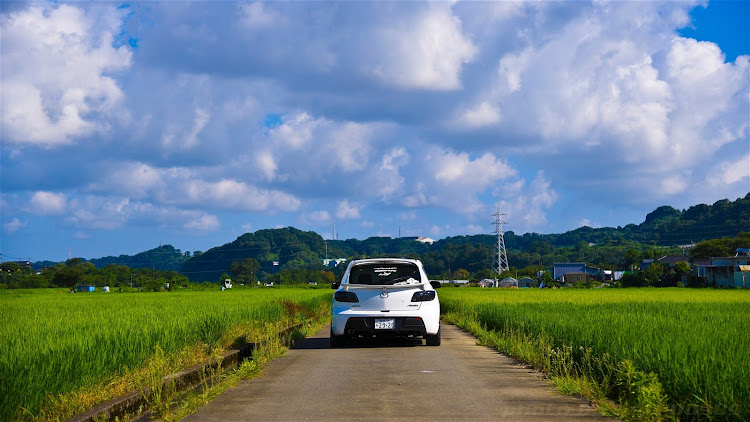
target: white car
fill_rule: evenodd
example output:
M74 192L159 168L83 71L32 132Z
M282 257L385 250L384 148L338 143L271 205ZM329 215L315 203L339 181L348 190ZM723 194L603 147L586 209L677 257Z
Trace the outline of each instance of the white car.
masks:
M427 346L439 346L441 342L440 325L440 307L436 288L441 286L438 282L429 283L422 264L419 260L394 258L375 259L355 260L350 263L340 283L333 283L332 287L336 289L332 303L331 314L331 330L330 339L331 347L342 347L347 339L367 337L382 337L399 336L425 339Z

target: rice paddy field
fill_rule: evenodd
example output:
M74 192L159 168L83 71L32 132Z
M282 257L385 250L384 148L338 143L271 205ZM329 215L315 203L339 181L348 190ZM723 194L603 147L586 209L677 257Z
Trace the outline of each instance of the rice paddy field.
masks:
M559 377L584 377L602 385L602 391L611 398L628 401L636 407L647 407L660 401L667 406L648 414L646 409L634 409L628 419L643 420L668 419L693 420L750 420L750 291L703 289L591 289L585 290L444 288L439 291L444 318L460 325L487 333L497 347Z
M236 289L221 291L217 289L213 291L180 291L152 293L83 293L69 294L56 289L18 290L0 291L0 345L0 420L29 419L57 419L60 414L48 413L47 407L61 408L65 416L65 401L80 401L77 397L97 394L88 390L112 388L117 377L142 369L155 354L173 357L170 362L177 369L210 355L213 349L231 345L235 336L260 337L295 323L328 315L331 297L331 290L305 289ZM68 396L77 391L78 396Z

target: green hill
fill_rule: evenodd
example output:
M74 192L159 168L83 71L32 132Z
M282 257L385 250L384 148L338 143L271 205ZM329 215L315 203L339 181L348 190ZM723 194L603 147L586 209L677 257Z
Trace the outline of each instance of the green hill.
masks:
M445 275L460 268L476 273L491 267L497 237L490 235L456 236L438 240L431 246L411 240L385 237L373 237L363 240L354 239L325 241L318 233L289 227L280 229L267 229L244 234L231 242L191 257L189 252L183 253L169 244L133 255L109 256L90 260L98 269L110 264L125 265L132 268L145 268L180 271L194 281L217 281L223 272L230 274L231 262L254 258L260 263L261 278L285 268L319 268L326 257L354 259L363 257L396 256L420 258L433 276ZM731 202L725 198L711 205L699 204L682 211L666 205L659 207L647 215L641 224L629 224L623 227L609 227L599 228L583 227L560 234L528 233L519 236L512 231L505 232L505 241L511 266L518 268L549 265L555 261L585 261L595 265L622 268L638 259L657 257L669 253L679 253L678 245L725 237L735 237L741 232L750 232L750 193L744 197ZM34 268L55 265L50 262L34 263Z
M184 262L188 259L189 252L184 254L179 250L170 245L165 245L133 255L108 256L89 260L96 268L102 268L110 264L123 265L133 268L145 268L168 271L180 271Z
M682 211L665 205L648 214L643 223L614 228L610 227L600 228L583 227L561 234L547 234L529 233L517 236L512 230L504 234L511 266L521 268L537 265L550 265L554 261L584 261L606 267L623 267L638 259L656 257L669 253L678 253L677 245L736 235L744 231L750 231L750 194L735 201L722 200L710 205L697 205ZM363 240L354 239L326 241L316 232L305 232L292 227L280 229L268 229L244 234L232 242L211 249L184 262L182 272L194 281L216 281L222 273L228 273L232 262L254 257L260 264L262 273L271 274L283 268L317 268L325 257L354 259L362 257L397 256L421 258L432 275L446 274L462 268L474 273L490 268L496 244L496 237L491 235L456 236L438 240L432 246L410 240L385 237L373 237Z

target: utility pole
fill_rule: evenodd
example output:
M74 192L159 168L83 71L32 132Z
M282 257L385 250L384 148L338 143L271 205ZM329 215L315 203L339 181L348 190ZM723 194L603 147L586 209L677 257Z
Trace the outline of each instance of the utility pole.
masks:
M496 204L496 212L491 215L495 218L492 224L495 225L495 233L497 236L497 243L496 260L493 259L493 270L499 275L504 272L509 270L509 265L505 246L504 237L503 224L508 224L501 218L507 214L501 212L500 204Z

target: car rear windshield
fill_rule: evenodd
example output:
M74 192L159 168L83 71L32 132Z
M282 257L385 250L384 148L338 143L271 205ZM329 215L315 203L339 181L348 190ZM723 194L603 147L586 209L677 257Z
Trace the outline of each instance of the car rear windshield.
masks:
M379 263L377 264L368 264L356 265L351 269L349 277L349 284L368 285L397 285L420 284L421 280L419 269L415 264L407 263Z

